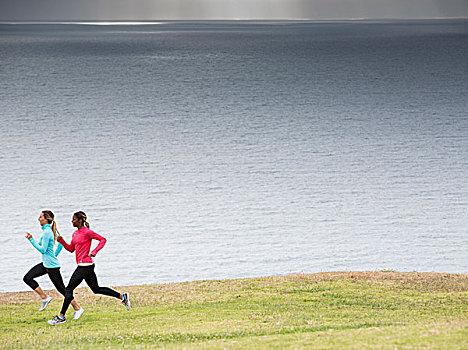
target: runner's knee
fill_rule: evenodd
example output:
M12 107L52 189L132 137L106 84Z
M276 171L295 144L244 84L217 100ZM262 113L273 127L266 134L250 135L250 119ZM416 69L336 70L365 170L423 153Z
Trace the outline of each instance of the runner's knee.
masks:
M100 289L102 289L98 286L90 286L90 288L94 294L102 294Z
M73 300L73 289L66 288L65 291L65 298L67 298L71 300L72 298Z
M23 281L32 289L35 290L39 285L29 274L27 274L23 277Z

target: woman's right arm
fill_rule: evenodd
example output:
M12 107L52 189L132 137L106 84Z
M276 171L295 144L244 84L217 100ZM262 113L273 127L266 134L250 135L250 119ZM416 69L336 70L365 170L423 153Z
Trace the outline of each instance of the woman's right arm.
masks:
M75 247L74 245L73 238L69 246L60 234L57 238L57 241L62 244L65 249L70 252L74 252L75 251Z
M35 248L42 254L44 254L47 250L48 244L49 242L47 238L44 240L44 235L48 234L46 233L45 232L39 241L39 243L34 240L34 238L29 238L29 240L34 247ZM29 233L28 234L31 236Z

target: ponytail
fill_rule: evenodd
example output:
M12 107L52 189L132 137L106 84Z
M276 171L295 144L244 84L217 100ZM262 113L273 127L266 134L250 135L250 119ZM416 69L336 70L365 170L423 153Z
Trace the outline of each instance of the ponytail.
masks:
M57 228L56 222L54 220L54 215L52 211L48 210L43 210L45 211L42 211L44 217L51 226L54 236L54 244L56 240L58 235L60 234Z
M55 221L53 221L51 225L52 230L54 235L54 244L56 240L58 236L59 234L60 236L60 233L58 229Z

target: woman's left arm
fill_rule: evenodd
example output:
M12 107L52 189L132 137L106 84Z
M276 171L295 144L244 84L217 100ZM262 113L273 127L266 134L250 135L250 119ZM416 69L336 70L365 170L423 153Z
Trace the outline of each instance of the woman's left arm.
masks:
M107 241L105 238L98 234L92 231L89 231L89 237L92 239L99 240L99 244L98 245L90 254L90 255L95 256L105 245Z
M59 255L63 248L63 245L60 243L59 242L55 251L55 256L57 257Z

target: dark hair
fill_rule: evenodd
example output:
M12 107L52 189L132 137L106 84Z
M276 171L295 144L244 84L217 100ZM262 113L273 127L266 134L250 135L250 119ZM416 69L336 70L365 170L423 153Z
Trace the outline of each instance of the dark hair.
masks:
M43 210L42 213L44 217L51 226L54 236L54 243L59 233L56 223L54 220L54 215L52 211L48 210Z
M79 212L75 212L74 215L77 219L83 221L83 224L88 228L90 228L90 226L88 222L87 223L87 218L86 214L82 211L77 211Z

